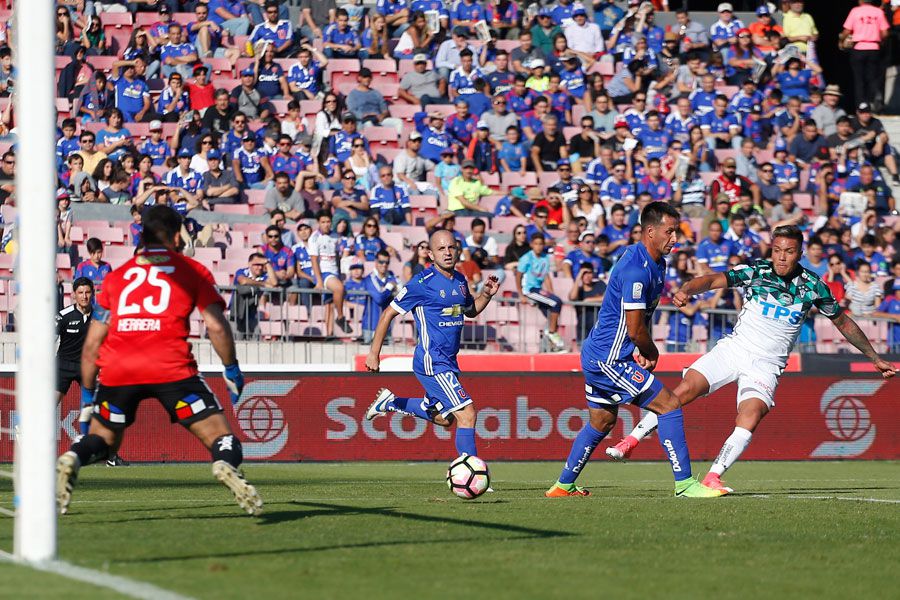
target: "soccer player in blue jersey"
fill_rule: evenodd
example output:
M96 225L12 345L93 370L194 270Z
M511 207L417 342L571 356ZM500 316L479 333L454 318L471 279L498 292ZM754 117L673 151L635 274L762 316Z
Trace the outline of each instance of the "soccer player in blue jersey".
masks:
M692 476L680 402L652 373L660 356L650 333L649 325L663 289L666 266L664 259L676 242L680 214L666 202L651 202L642 211L641 221L643 228L641 241L628 248L613 268L598 319L582 348L581 361L585 379L585 389L590 418L576 437L559 479L544 495L551 497L586 496L591 492L574 484L594 450L615 425L619 404L632 403L659 415L659 440L675 474L675 496L704 498L721 496L728 491L706 488Z
M431 236L429 249L434 264L408 283L383 312L376 328L366 363L367 370L379 372L382 346L394 317L413 312L419 339L413 358L413 371L425 390L424 397L402 398L385 388L380 390L365 414L367 419L393 412L410 415L447 427L457 423L455 442L458 454L477 455L475 436L476 413L472 399L460 383L457 356L465 317L474 318L484 310L499 289L498 279L492 275L486 279L481 294L476 298L471 297L465 277L455 269L460 256L460 246L451 232L437 229Z

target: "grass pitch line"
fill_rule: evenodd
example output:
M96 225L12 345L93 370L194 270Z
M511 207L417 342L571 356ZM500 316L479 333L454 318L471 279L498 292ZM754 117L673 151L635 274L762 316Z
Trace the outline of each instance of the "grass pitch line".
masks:
M151 584L78 566L59 560L40 562L28 562L19 560L14 556L0 549L0 561L8 562L19 565L32 568L39 571L55 574L70 579L109 589L128 597L140 600L195 600L192 598L157 587Z

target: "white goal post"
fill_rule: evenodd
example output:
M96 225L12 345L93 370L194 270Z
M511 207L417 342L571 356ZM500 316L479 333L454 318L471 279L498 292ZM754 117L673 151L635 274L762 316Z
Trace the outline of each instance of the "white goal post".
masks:
M55 382L56 374L54 315L56 311L55 148L55 2L51 0L18 0L15 9L14 39L17 50L14 55L18 72L14 95L14 115L18 140L16 182L19 251L16 272L19 288L16 324L18 336L18 367L16 375L16 402L21 438L16 446L15 465L16 508L14 538L15 556L22 560L36 562L56 558L55 460L57 451Z

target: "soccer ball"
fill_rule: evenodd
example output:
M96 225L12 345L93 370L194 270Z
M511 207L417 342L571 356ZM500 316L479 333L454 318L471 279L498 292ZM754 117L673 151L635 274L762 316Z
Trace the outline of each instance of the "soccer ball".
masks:
M465 499L473 499L485 493L490 486L490 474L487 464L481 459L476 456L463 454L452 462L448 468L446 480L449 489L456 495Z

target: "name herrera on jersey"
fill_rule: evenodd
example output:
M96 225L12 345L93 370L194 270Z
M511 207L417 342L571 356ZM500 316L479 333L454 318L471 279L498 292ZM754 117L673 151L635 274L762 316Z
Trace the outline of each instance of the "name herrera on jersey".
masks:
M118 320L117 331L121 332L144 331L161 331L160 320L151 318L127 318Z

